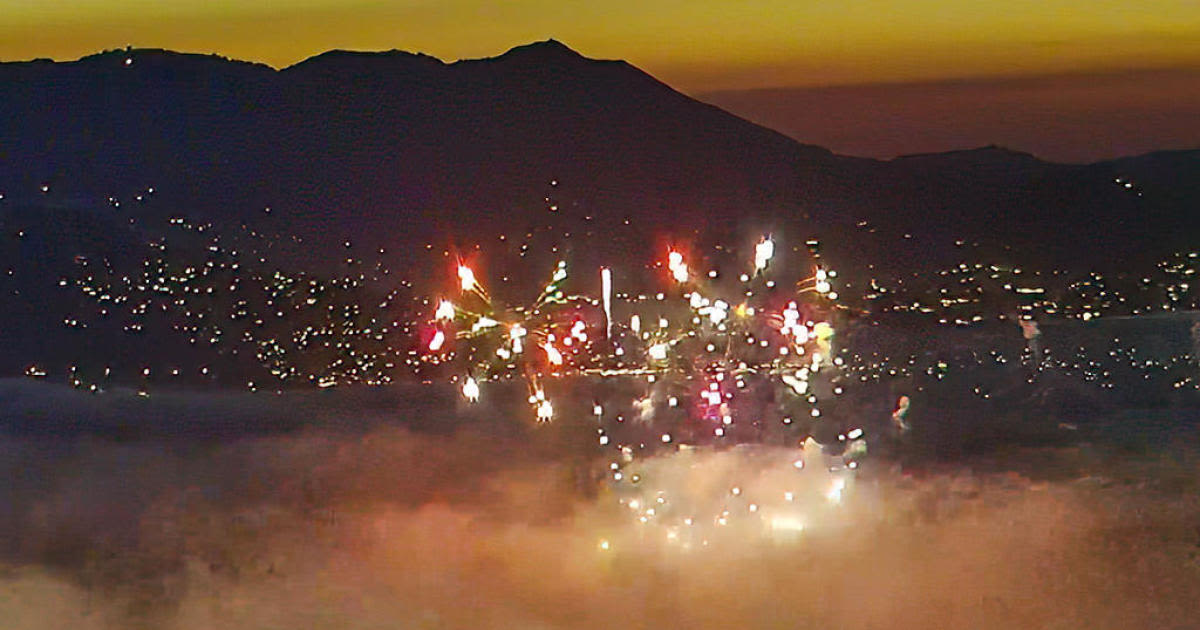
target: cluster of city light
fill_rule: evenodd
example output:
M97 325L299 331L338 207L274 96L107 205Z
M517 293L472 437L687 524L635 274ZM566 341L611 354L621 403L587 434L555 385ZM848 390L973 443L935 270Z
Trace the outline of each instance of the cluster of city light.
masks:
M767 314L781 318L779 333L794 340L773 350L792 354L816 333L801 298L811 294L842 304L876 322L892 313L915 314L937 324L984 330L1004 328L1019 341L1018 322L1040 322L1042 353L991 341L966 359L924 349L887 353L849 350L839 358L819 348L804 355L844 360L843 372L862 383L919 374L938 378L958 370L1025 364L1040 372L1054 370L1109 390L1134 377L1179 388L1200 388L1192 369L1198 353L1186 343L1162 348L1115 334L1077 348L1057 343L1057 321L1085 323L1131 317L1183 317L1200 306L1194 275L1200 267L1197 252L1175 252L1150 269L1095 271L1042 270L978 250L978 244L958 240L963 262L933 271L872 267L856 270L853 285L825 267L811 268L789 304L774 303L765 308L735 288L706 286L730 270L706 258L703 251L738 252L738 247L683 245L664 251L665 299L642 293L646 285L615 287L612 268L600 269L600 290L584 307L601 313L580 323L588 340L556 327L553 341L536 333L544 324L531 311L558 308L559 291L549 291L523 312L484 314L464 329L456 323L489 299L479 269L465 262L450 269L456 285L432 304L418 294L402 305L400 296L412 283L359 256L346 257L346 269L318 274L293 270L267 257L283 241L300 241L286 234L266 235L249 226L227 230L177 214L159 219L169 227L160 234L140 217L130 217L151 236L143 243L147 254L125 269L105 257L80 253L74 269L53 279L84 299L75 307L46 313L63 327L104 342L113 328L126 338L111 356L80 357L69 366L68 383L97 392L121 380L144 387L161 381L243 383L252 390L305 386L329 387L357 383L382 384L405 378L438 380L438 366L463 365L461 335L510 335L507 343L489 349L500 362L561 357L563 375L586 369L679 370L677 357L698 355L687 336L690 316L734 332L737 320ZM731 274L759 293L781 279L777 263L794 264L793 251L770 234L746 243L743 268ZM103 203L116 209L153 203L157 189L146 185L128 196L110 194ZM408 344L417 319L431 312L443 328L424 336L415 351ZM16 288L26 268L10 262L3 293L22 299ZM27 373L37 378L60 378L63 365L34 362ZM802 389L798 367L778 376L792 392ZM163 329L186 345L187 352L167 352ZM8 235L15 244L30 236L30 227L16 223ZM686 298L692 313L656 307ZM521 258L531 253L532 228L520 246ZM482 390L492 378L485 371L475 377ZM708 339L716 355L725 350L720 340ZM565 266L552 269L552 282L566 274ZM39 184L33 192L50 195L50 184ZM978 396L988 397L988 387L980 381ZM1129 189L1128 177L1116 183Z

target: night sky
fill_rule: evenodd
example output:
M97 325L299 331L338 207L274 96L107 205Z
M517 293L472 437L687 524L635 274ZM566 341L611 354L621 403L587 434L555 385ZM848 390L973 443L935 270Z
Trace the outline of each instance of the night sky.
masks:
M447 60L493 56L516 45L554 37L589 57L625 59L688 94L702 97L796 137L846 153L881 157L999 143L1057 160L1082 161L1162 148L1189 148L1200 140L1200 3L1190 0L1123 2L1072 0L989 2L952 0L807 2L749 0L744 2L653 0L597 2L526 0L498 3L447 1L298 0L249 3L227 0L200 3L165 0L31 2L27 0L0 0L0 59L8 61L44 57L68 59L127 45L219 54L283 67L332 48L419 51ZM1070 119L1070 131L1058 131L1055 123Z

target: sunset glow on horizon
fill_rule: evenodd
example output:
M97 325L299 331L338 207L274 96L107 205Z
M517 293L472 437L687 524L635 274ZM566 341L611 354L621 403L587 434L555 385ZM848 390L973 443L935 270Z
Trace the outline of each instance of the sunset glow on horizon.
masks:
M733 5L709 1L681 3L669 0L606 3L522 1L487 7L465 2L404 2L297 0L252 6L230 0L201 3L139 0L117 4L88 0L47 4L0 0L6 19L0 26L0 61L46 58L67 60L126 45L216 54L283 67L330 49L380 50L399 49L430 54L445 60L494 56L516 45L554 37L588 57L625 59L686 92L768 87L835 85L931 80L962 77L1021 76L1138 68L1183 68L1200 66L1200 4L1179 0L1153 0L1137 4L1066 0L1006 3L923 0L899 5L878 0L854 0L833 4L754 0Z

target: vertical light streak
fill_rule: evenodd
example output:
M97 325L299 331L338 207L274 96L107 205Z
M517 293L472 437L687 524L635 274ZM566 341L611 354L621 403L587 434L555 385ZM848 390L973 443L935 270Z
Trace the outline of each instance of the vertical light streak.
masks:
M605 315L606 325L606 338L610 340L612 331L611 296L612 298L612 278L611 269L602 266L601 271L603 306Z

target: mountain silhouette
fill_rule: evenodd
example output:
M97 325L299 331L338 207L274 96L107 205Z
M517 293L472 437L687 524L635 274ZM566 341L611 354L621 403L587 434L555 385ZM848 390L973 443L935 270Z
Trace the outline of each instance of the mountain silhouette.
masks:
M498 57L447 63L426 55L397 51L374 53L330 51L283 69L217 57L142 49L108 51L71 62L38 61L0 64L0 188L9 203L45 204L44 184L60 199L126 198L141 188L156 187L160 206L191 217L230 222L256 221L269 206L275 224L307 236L311 255L347 239L402 250L454 236L479 240L542 220L551 181L564 218L596 230L614 230L632 220L643 235L730 234L764 227L800 234L841 231L864 221L890 235L909 234L932 254L954 240L990 238L1057 262L1137 251L1148 243L1180 242L1196 233L1189 217L1198 197L1200 152L1174 152L1084 166L1055 164L997 147L879 161L834 155L693 100L625 62L588 59L553 39L514 48ZM1113 180L1136 177L1136 195ZM1064 243L1066 229L1077 236Z
M1081 269L1133 268L1198 240L1195 210L1200 202L1200 151L1163 152L1088 165L1058 165L999 147L878 160L842 156L792 139L685 96L626 62L588 59L553 39L515 48L497 57L448 63L429 56L394 50L376 53L330 51L283 69L214 56L145 49L112 50L67 63L41 60L0 64L0 261L8 272L1 285L0 342L7 350L0 374L24 370L30 356L52 355L65 366L79 353L140 367L118 321L109 340L95 329L63 330L82 296L63 288L66 277L141 267L137 252L162 239L160 226L178 224L239 230L248 249L272 249L264 261L339 274L348 253L386 251L387 263L410 281L445 273L446 256L486 244L520 255L526 266L488 270L518 283L541 281L519 244L544 235L554 245L540 255L570 255L574 264L653 265L665 244L744 246L768 231L796 247L812 237L838 266L915 271L963 261L963 242L1008 264ZM194 339L170 349L149 333L138 347L172 361L193 350ZM207 252L206 234L191 245Z

